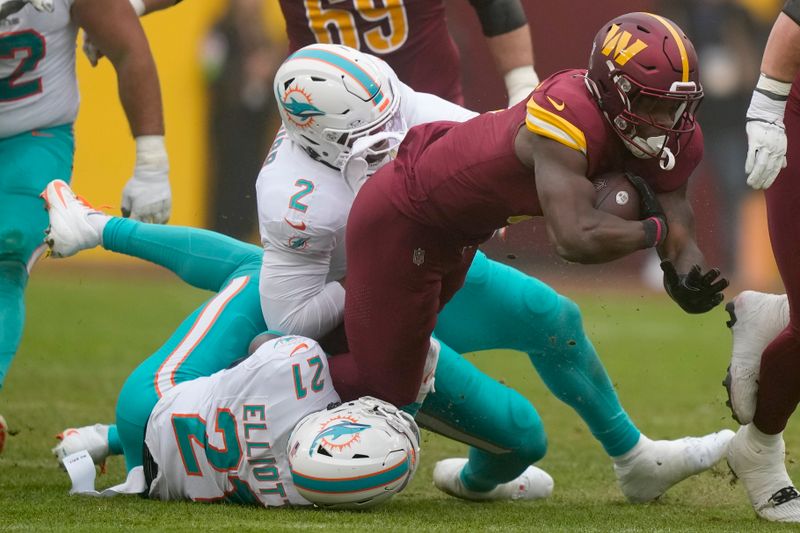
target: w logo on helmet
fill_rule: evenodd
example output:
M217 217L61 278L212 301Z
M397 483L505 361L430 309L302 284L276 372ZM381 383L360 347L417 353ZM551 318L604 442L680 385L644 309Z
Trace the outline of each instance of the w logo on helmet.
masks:
M620 66L624 65L632 58L647 47L646 43L639 39L630 44L632 36L628 31L621 30L617 24L613 24L605 38L603 44L602 54L612 57Z
M288 115L289 120L298 126L303 127L311 125L315 117L325 115L325 112L313 105L311 96L298 86L294 86L289 88L284 94L283 99L281 103Z

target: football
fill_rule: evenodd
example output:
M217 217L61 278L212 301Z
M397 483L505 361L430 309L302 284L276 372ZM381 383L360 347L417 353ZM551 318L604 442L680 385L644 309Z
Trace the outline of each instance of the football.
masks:
M640 220L640 213L639 194L622 172L610 172L589 178L595 189L595 208L626 220Z

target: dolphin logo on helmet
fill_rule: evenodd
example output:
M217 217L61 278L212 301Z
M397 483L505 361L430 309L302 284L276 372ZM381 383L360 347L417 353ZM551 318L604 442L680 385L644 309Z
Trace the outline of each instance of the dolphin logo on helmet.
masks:
M355 436L372 426L365 424L344 420L339 423L324 429L314 438L309 448L309 455L311 455L321 441L334 441L345 436Z

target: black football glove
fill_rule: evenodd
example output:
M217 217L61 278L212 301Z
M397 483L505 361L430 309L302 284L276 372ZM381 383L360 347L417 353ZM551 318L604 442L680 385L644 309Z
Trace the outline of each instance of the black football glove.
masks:
M645 228L648 247L654 247L660 245L666 238L668 234L668 225L663 209L654 192L644 179L639 176L629 172L625 172L626 176L629 181L636 190L639 196L640 210L640 217Z
M668 260L661 261L661 267L664 273L664 287L672 299L686 312L692 314L704 313L710 310L722 302L724 297L722 292L729 284L726 278L719 278L721 272L715 268L703 273L699 265L694 265L687 274L678 274L672 261Z

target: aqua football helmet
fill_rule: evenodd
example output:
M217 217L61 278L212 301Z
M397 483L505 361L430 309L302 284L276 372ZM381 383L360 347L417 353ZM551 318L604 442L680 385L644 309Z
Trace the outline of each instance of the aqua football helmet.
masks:
M405 488L415 473L419 459L419 429L411 416L388 403L371 397L363 397L334 408L309 414L298 423L289 439L287 451L293 481L298 492L309 501L321 507L332 508L365 508L384 502Z

